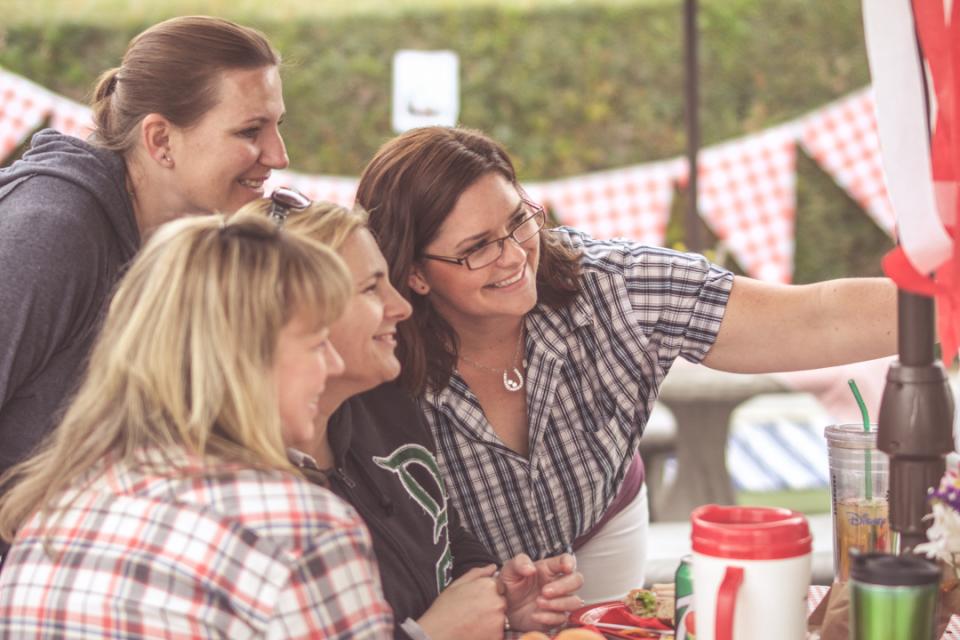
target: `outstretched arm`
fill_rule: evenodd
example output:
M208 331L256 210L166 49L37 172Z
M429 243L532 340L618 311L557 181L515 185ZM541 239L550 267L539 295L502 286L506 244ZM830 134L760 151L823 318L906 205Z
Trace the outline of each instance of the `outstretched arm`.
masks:
M737 276L735 280L718 336L703 362L711 368L738 373L756 373L810 369L871 359L895 353L897 336L896 286L886 278L856 278L835 280L807 285L779 285Z

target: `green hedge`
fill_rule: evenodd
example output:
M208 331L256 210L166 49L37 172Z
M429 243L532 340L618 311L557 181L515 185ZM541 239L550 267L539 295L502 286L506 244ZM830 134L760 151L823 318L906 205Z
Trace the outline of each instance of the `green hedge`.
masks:
M544 180L671 157L684 153L682 3L676 1L538 5L527 8L496 5L352 14L273 20L258 16L230 16L263 29L285 57L286 135L294 170L310 173L357 175L378 146L390 136L391 58L397 48L454 49L461 60L461 122L490 132L513 151L522 179ZM869 83L858 0L720 0L701 3L701 119L705 146L787 121ZM838 276L879 273L879 258L892 244L811 160L799 159L796 281L803 282ZM147 26L139 22L110 27L50 20L41 24L25 23L0 26L0 64L64 95L83 101L98 72L117 63L129 38ZM678 198L670 230L670 242L682 239L682 198Z

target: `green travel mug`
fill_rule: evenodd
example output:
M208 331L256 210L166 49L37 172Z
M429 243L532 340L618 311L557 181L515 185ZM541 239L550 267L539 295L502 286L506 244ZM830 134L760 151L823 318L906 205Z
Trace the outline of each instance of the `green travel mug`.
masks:
M939 604L939 585L941 572L938 565L920 556L872 553L868 554L852 554L850 593L850 640L935 640L937 612Z

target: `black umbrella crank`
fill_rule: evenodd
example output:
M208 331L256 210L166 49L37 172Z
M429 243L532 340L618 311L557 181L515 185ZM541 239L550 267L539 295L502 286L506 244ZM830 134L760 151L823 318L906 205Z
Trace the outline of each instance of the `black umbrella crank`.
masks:
M944 367L934 356L934 304L931 298L902 291L898 291L898 361L891 365L882 397L878 425L878 448L889 456L889 517L891 530L898 534L900 553L907 552L918 544L927 541L926 530L933 523L924 517L932 511L927 499L928 488L937 486L945 470L945 456L954 450L953 429L954 402Z

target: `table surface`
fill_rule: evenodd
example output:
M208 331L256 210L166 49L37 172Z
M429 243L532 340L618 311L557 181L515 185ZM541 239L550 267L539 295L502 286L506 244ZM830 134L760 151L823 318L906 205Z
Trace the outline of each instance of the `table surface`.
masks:
M815 585L809 587L807 602L807 615L809 616L826 595L829 589L829 586L823 586ZM941 636L941 640L960 640L960 616L954 615L951 619L949 624L943 635ZM512 631L505 634L505 640L518 640L523 634L520 632ZM807 640L818 640L820 634L810 634Z

